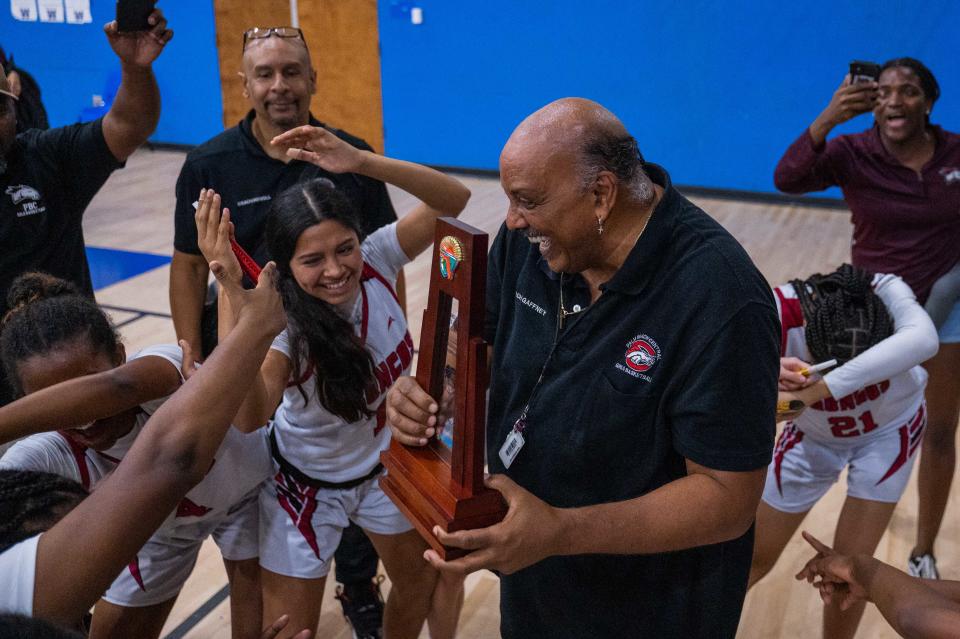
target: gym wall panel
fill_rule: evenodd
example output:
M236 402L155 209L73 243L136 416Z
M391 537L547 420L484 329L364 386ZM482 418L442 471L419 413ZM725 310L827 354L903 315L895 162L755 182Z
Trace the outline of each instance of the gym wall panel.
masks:
M103 94L111 76L119 72L119 64L102 31L103 25L115 17L115 0L91 0L92 23L82 24L23 22L12 18L9 1L0 5L0 44L15 57L17 64L33 74L40 84L44 102L53 126L76 122L84 108L92 106L92 96ZM160 5L176 35L153 67L163 96L161 119L151 141L195 145L221 129L220 80L216 57L212 4L193 0L164 0Z
M469 3L444 0L379 0L383 104L386 153L429 164L476 169L496 169L501 146L521 118L555 98L573 95L594 98L618 114L638 140L646 159L665 165L677 184L773 193L772 170L784 150L825 107L852 59L878 60L907 55L922 59L937 76L945 94L934 110L933 121L953 130L960 129L960 73L956 64L956 25L960 23L960 3L949 0L918 2L879 1L780 3L648 0L551 1L503 0ZM860 116L836 131L860 131L872 125L871 116ZM422 24L413 24L414 9L421 10Z

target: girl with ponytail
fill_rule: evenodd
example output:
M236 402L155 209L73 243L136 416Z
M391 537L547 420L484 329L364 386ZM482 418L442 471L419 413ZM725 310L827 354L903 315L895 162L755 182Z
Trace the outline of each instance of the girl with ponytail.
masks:
M347 522L357 523L372 540L393 584L384 612L384 635L397 639L417 637L431 605L438 573L422 559L427 545L379 487L379 453L389 445L390 429L386 427L384 399L389 385L408 370L414 351L403 312L393 288L399 269L432 244L436 217L459 215L470 195L461 182L423 166L387 158L351 147L323 129L307 126L292 130L272 140L292 157L314 163L330 172L353 172L398 186L421 200L421 204L400 220L364 238L349 201L327 181L320 179L291 187L273 201L265 232L270 257L276 262L288 327L275 341L234 423L238 428L257 429L268 422L275 476L261 487L261 563L265 615L281 609L292 613L292 627L316 628L329 564ZM226 265L227 277L240 282L240 268L230 249L232 225L216 193L204 191L197 212L199 244L206 258ZM457 592L451 594L452 603L444 606L446 621L430 620L433 638L452 636L459 613ZM220 332L229 331L230 295L221 297Z
M56 511L62 515L69 497L95 488L112 472L144 433L145 423L193 372L193 357L174 344L149 347L127 360L125 350L110 322L98 306L69 283L45 274L31 273L19 277L11 287L0 341L3 363L20 399L0 408L0 443L26 437L12 446L0 460L4 474L0 480L0 548L48 528ZM228 429L203 480L184 497L157 532L126 558L130 565L115 572L113 583L96 606L90 637L158 637L180 589L193 568L202 542L211 534L222 551L231 587L233 638L259 638L261 629L257 523L258 484L269 475L269 456L264 438ZM106 517L125 518L132 516L119 505ZM30 478L41 473L46 479Z

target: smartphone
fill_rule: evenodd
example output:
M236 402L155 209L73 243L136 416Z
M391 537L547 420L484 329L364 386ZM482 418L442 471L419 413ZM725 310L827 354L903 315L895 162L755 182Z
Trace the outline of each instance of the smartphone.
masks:
M116 17L119 32L147 31L152 28L147 20L154 10L156 0L117 0L116 5Z
M881 70L879 65L873 62L856 60L849 63L849 72L852 84L867 82L878 82Z

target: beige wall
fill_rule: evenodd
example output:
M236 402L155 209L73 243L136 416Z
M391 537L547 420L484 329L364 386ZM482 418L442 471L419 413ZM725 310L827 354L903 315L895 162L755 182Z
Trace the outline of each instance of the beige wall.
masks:
M312 112L318 118L364 139L378 151L383 151L383 128L376 0L299 0L300 25L309 45L312 60L318 75L317 93L312 102ZM242 94L242 83L239 76L243 31L252 26L277 26L290 24L289 0L214 0L215 16L220 65L225 127L234 126L250 108Z

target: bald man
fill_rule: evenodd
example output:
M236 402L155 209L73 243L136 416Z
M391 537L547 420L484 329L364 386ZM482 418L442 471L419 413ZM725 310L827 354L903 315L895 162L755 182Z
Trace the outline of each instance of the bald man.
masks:
M484 567L501 572L501 630L503 637L734 637L737 627L751 560L753 522L773 444L780 332L771 290L738 243L717 223L677 192L664 168L644 161L632 136L612 113L592 101L571 98L554 102L524 120L506 143L500 158L501 182L509 200L505 223L492 246L488 268L486 338L493 346L487 430L488 485L502 493L510 509L502 523L481 530L435 533L443 544L474 550L465 557L446 563L430 550L426 559L443 570L464 574ZM388 399L388 417L396 438L410 445L422 445L435 431L437 404L410 378L399 379Z
M243 121L189 152L177 182L174 251L170 272L170 304L178 339L186 339L198 354L209 352L216 335L215 302L209 304L202 324L206 328L203 340L201 324L207 294L208 266L198 248L193 204L198 198L201 188L212 188L221 194L224 207L229 208L239 244L262 265L268 260L263 234L273 196L296 183L324 177L352 201L367 234L397 219L384 184L362 175L329 173L310 163L289 159L282 148L274 147L270 141L279 134L305 124L323 127L357 148L372 150L363 140L319 122L310 115L311 98L316 92L316 75L304 37L298 28L250 28L244 35L242 71L244 95L252 108ZM336 558L337 580L345 585L339 597L358 637L378 637L383 605L375 581L378 558L370 542L358 527L347 528ZM251 612L248 603L241 602L232 614ZM251 570L257 571L255 559Z

